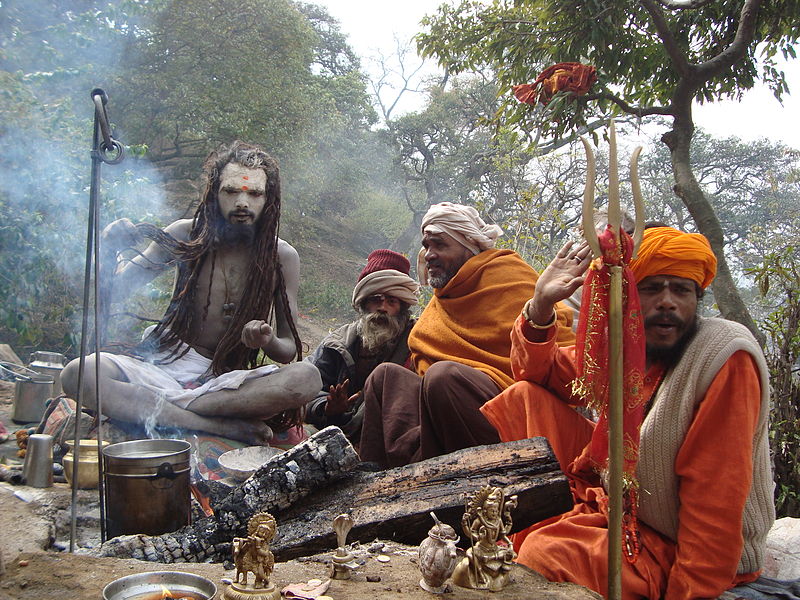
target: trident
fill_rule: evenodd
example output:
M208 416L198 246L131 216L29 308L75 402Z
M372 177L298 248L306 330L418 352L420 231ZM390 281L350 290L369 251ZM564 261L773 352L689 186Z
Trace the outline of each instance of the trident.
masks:
M623 503L623 373L622 322L622 266L610 265L609 315L609 400L608 413L609 443L608 476L609 481L608 552L608 600L621 599L622 529ZM582 222L585 237L595 257L602 256L594 221L595 157L588 141L581 137L587 159L587 173L582 212ZM615 125L612 119L609 126L609 181L608 222L612 229L616 245L620 244L619 234L621 223L621 215ZM644 228L644 209L638 174L638 159L643 146L639 146L633 152L630 164L630 174L635 213L634 248L632 257L635 258L642 239Z

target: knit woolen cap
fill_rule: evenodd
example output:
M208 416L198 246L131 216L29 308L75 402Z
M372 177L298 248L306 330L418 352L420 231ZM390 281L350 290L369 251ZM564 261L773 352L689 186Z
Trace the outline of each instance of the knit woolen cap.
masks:
M419 284L409 276L410 266L409 260L401 254L387 249L378 249L369 254L366 265L360 274L353 292L352 300L354 308L358 309L361 304L369 295L381 293L393 296L411 306L418 304Z
M385 270L394 270L409 276L410 268L410 262L405 256L397 252L387 249L379 249L373 251L368 255L367 264L361 272L357 281L361 281L366 276L373 272Z

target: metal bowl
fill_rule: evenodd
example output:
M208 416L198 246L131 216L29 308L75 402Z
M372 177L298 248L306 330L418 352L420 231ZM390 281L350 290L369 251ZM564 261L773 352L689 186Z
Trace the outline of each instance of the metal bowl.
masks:
M103 600L127 600L141 597L147 594L154 594L162 592L164 587L179 598L181 593L189 593L198 595L205 600L210 600L216 595L217 589L215 584L208 579L188 572L172 571L158 571L133 574L119 578L105 586L103 590Z
M252 446L239 449L230 450L219 456L218 461L220 465L226 472L239 481L243 481L250 477L254 472L264 464L279 454L283 453L283 450L269 446Z

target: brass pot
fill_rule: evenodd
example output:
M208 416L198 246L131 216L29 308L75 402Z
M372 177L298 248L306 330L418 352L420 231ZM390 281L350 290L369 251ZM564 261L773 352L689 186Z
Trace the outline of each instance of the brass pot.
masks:
M99 477L99 465L98 444L97 440L91 439L81 439L79 442L80 446L77 484L78 489L94 489L98 487ZM62 462L64 469L64 474L68 482L72 484L73 480L74 462L74 440L68 440L64 443L70 448L63 458ZM103 447L108 446L108 442L104 441L102 443Z

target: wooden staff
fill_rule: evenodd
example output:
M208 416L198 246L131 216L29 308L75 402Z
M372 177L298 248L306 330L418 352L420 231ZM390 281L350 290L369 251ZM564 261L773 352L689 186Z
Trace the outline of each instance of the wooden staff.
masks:
M619 600L622 594L621 575L622 553L623 481L624 462L623 441L623 347L622 337L623 305L622 297L623 279L623 266L610 264L609 314L608 319L609 337L609 363L608 436L608 489L609 505L608 528L608 600ZM615 127L613 119L609 126L609 188L608 221L613 233L616 247L620 248L620 234L621 216ZM594 192L595 164L593 152L587 140L581 137L587 157L587 178L584 196L582 219L584 234L595 256L602 256L594 221ZM643 205L638 177L638 157L643 147L638 147L631 157L631 183L635 209L634 258L642 238L644 226Z

